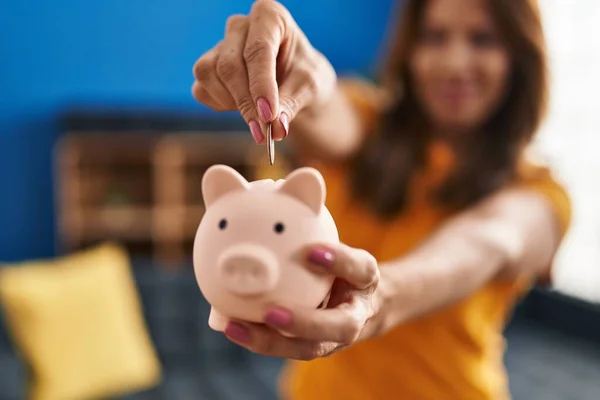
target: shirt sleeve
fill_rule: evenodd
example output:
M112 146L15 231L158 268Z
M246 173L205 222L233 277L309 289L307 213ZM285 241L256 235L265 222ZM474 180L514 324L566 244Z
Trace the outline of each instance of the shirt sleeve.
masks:
M549 168L543 166L525 165L520 172L519 186L531 189L542 195L548 202L553 212L560 237L561 243L569 230L572 218L572 203L569 194L564 185L560 183ZM548 284L551 280L551 267L549 266L547 273L540 277L540 283Z
M572 216L572 206L570 197L563 184L558 181L550 169L546 167L537 167L529 166L525 172L521 174L521 185L536 191L545 197L548 201L554 213L562 240L567 233L571 224Z

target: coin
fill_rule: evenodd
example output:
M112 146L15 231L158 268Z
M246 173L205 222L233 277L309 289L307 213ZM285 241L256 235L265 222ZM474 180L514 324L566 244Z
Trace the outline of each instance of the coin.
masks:
M272 135L272 125L273 124L269 123L267 124L266 141L267 153L269 160L269 164L272 165L274 164L275 154L275 148L274 141Z

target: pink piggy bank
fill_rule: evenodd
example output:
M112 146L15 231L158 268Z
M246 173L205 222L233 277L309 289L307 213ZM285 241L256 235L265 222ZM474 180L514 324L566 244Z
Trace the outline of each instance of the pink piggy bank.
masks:
M339 244L338 232L334 220L325 206L325 185L322 175L314 168L300 168L290 173L285 179L248 182L235 169L222 165L216 165L209 168L203 177L202 190L206 210L195 236L193 256L195 274L200 290L212 307L208 324L213 330L222 331L230 318L261 323L268 307L274 305L293 308L304 307L315 309L324 301L330 292L334 277L328 274L311 271L304 262L306 247L315 244Z

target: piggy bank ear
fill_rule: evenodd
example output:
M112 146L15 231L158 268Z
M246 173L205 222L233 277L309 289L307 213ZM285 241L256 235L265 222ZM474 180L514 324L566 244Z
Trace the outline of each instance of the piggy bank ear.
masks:
M228 166L222 165L214 165L207 169L202 180L202 193L205 207L209 207L211 204L222 196L233 191L242 190L247 190L248 186L248 183L244 177L234 169Z
M325 183L321 174L316 169L305 167L296 170L290 173L278 189L279 193L284 193L297 199L311 208L315 213L319 213L325 201L326 193Z

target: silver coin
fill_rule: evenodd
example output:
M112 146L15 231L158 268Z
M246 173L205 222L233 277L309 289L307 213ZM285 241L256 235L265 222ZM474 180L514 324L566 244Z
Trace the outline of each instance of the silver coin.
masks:
M273 124L269 123L267 124L266 141L267 153L269 160L269 164L272 165L274 164L275 154L275 146L274 141L272 135L272 125Z

